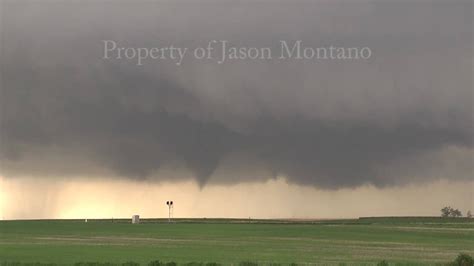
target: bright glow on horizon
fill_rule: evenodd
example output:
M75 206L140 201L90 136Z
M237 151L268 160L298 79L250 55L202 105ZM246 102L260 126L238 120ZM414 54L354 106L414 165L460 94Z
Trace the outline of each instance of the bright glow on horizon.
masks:
M171 199L176 203L174 217L210 218L214 217L255 218L350 218L364 216L437 216L443 206L449 205L460 209L464 214L474 206L473 195L474 182L454 182L440 181L430 184L423 184L400 187L380 188L365 186L353 189L323 190L311 187L288 184L283 177L262 183L243 183L235 185L208 185L202 188L192 181L173 183L157 183L149 181L138 181L122 179L72 179L0 178L0 213L3 219L68 218L127 218L137 213L142 217L167 217L166 201Z

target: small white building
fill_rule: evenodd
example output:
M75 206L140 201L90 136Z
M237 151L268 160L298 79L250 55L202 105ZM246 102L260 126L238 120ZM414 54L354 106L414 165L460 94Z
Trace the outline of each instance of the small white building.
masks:
M132 218L132 224L139 224L140 221L139 216L140 215L133 215Z

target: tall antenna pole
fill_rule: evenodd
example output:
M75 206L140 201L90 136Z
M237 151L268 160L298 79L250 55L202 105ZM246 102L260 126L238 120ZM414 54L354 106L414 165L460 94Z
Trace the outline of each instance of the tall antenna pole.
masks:
M173 201L167 201L166 203L168 207L169 214L168 221L170 224L171 220L171 214L173 206Z

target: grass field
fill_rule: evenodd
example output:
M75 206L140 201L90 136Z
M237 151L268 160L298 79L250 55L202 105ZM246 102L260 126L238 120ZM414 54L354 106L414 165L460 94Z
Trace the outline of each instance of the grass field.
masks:
M474 219L406 218L365 218L367 219L312 221L233 220L177 220L176 223L168 224L163 220L146 220L136 226L127 220L91 220L87 222L75 220L0 221L0 262L35 262L65 265L89 261L119 263L134 261L145 265L152 260L173 261L178 263L199 262L214 262L226 265L237 264L242 261L250 261L262 264L279 263L283 265L291 263L329 265L343 263L350 265L373 265L383 260L393 264L425 265L444 264L453 260L460 252L474 255Z

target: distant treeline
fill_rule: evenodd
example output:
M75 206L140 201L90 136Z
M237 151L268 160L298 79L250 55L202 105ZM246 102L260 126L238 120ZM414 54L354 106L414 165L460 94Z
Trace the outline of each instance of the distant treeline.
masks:
M395 223L399 222L408 223L418 222L423 223L429 223L433 222L440 223L444 223L452 221L461 222L473 222L473 219L469 219L469 217L450 217L428 216L375 216L371 217L362 217L350 219L272 219L228 218L176 218L171 221L171 224L176 223L228 223L243 224L247 223L256 224L361 224L384 223ZM41 219L21 220L24 221L52 221L91 222L96 222L131 223L131 218L101 218L99 219ZM169 224L168 219L166 218L140 218L140 223L158 223ZM6 222L19 220L3 220Z

